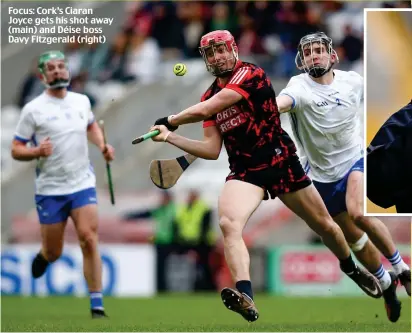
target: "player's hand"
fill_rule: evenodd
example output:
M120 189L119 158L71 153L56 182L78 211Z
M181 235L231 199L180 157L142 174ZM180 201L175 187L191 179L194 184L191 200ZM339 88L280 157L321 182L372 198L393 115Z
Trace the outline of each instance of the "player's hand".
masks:
M51 155L53 151L53 146L49 136L47 137L41 141L39 146L38 149L39 153L38 154L39 157L47 157Z
M174 131L179 128L177 127L179 126L174 126L169 123L169 119L170 117L171 116L167 117L160 118L156 120L154 125L162 125L166 126L169 131Z
M151 131L159 130L160 132L157 136L153 137L152 138L153 141L158 142L165 142L167 137L170 133L171 132L166 126L162 125L155 125L150 128L150 132Z
M103 149L102 152L103 155L105 160L108 162L113 161L114 159L114 154L115 150L114 149L110 144L106 144Z

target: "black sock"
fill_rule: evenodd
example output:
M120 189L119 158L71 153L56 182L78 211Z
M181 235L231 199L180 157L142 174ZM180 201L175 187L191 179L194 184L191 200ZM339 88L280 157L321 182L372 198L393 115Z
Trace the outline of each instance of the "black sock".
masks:
M35 278L37 278L43 275L45 272L49 264L49 263L40 252L39 252L33 260L31 269L32 271L32 276Z
M239 292L244 293L250 297L253 301L253 295L251 281L247 280L243 280L236 282L236 287Z
M350 254L349 257L340 261L340 267L343 272L348 274L354 272L357 266L356 265L351 256Z
M37 255L37 259L45 263L49 263L46 258L45 259L41 252L40 251Z

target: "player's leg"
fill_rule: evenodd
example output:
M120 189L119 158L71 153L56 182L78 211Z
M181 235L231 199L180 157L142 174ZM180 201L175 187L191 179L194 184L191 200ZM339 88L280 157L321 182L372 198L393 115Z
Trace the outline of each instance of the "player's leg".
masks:
M249 256L248 251L242 236L243 230L249 218L259 205L263 198L263 189L252 184L236 180L229 180L225 184L219 199L219 213L220 227L223 232L225 256L234 281L250 280L249 269Z
M398 300L396 292L397 279L392 277L390 273L385 270L380 259L380 253L373 243L368 239L368 235L354 224L347 212L344 212L334 217L334 219L339 225L344 233L345 237L357 259L378 279L382 289L385 302L385 307L388 319L393 322L395 322L399 319L401 311L401 302Z
M66 223L69 213L67 205L67 196L52 196L36 195L35 199L37 211L41 227L41 231L42 247L40 251L32 261L32 275L35 279L41 277L45 272L50 263L54 262L61 256L64 242L64 234Z
M354 224L347 213L346 202L346 177L338 181L330 183L324 183L313 181L313 183L318 191L329 213L342 230L346 240L357 258L371 273L379 273L380 284L386 287L390 285L391 281L389 274L387 272L382 278L381 276L384 272L380 259L380 253L368 238L367 234Z
M222 298L226 306L230 309L240 313L246 320L253 321L258 318L258 314L253 302L253 295L249 269L250 261L249 253L242 236L243 230L249 218L259 205L264 197L264 192L262 188L249 183L237 180L229 180L225 184L219 199L219 221L223 236L225 257L231 273L232 278L236 285L238 292L229 288L222 289Z
M52 263L58 259L62 254L64 238L64 233L66 222L59 222L52 224L42 224L41 229L42 247L40 251L32 261L32 275L34 278L38 278L42 276L45 272L50 263Z
M346 241L342 231L329 214L319 193L312 184L299 190L279 195L279 197L285 205L306 222L309 227L313 230L321 237L323 242L336 256L339 260L342 271L346 274L367 294L372 297L378 298L382 296L382 291L378 282L370 273L362 269L356 265L351 256L349 247Z
M72 194L72 206L71 214L77 233L83 256L83 269L85 278L88 286L90 297L90 305L93 318L105 317L103 304L102 285L102 264L100 254L98 248L98 221L97 198L94 187Z
M395 245L388 229L382 221L375 217L364 216L363 213L364 202L363 189L364 183L363 172L355 170L350 173L347 181L346 204L348 213L351 218L355 222L357 226L367 233L369 237L374 244L391 263L394 269L394 271L405 288L409 296L411 295L411 274L410 269L407 264L403 261L401 256Z
M347 265L349 269L354 269L355 267L353 262L350 257L350 250L341 229L339 227L331 218L319 194L313 185L308 186L295 192L291 192L279 195L280 200L297 215L303 219L313 231L315 231L322 239L325 244L336 256L340 260L349 260Z
M372 273L378 271L381 266L380 254L378 250L368 238L368 235L354 224L347 213L348 212L343 212L333 218L336 223L340 226L347 242L358 260ZM390 283L390 279L388 275L389 280L382 281L387 284Z

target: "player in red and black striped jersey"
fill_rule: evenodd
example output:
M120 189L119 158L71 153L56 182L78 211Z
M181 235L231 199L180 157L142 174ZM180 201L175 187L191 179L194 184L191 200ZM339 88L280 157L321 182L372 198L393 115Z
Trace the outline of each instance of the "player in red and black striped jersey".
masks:
M282 129L276 102L276 95L269 79L262 68L250 63L243 62L239 60L233 70L233 74L227 84L223 85L219 80L215 80L200 100L205 101L218 93L224 88L233 90L243 97L240 101L226 109L215 114L204 122L203 127L216 126L220 132L229 157L230 168L232 173L244 173L250 171L260 170L277 165L296 153L295 145L286 132Z
M175 115L158 119L150 130L160 129L160 134L152 139L156 141L166 141L191 154L206 159L218 159L224 141L229 156L230 172L219 199L219 209L220 225L224 238L225 256L233 278L236 283L236 289L224 288L221 293L222 299L227 308L239 313L248 321L255 321L259 315L253 299L249 270L249 254L242 237L242 231L250 216L264 199L279 197L283 202L321 236L324 242L339 259L341 268L353 280L371 297L380 297L382 293L381 288L373 276L356 265L353 261L342 231L330 216L319 194L301 167L294 144L286 132L281 128L275 92L263 69L253 64L243 62L239 60L237 47L233 37L227 30L210 32L201 38L200 49L208 71L217 78L203 96L201 102ZM202 121L204 125L204 137L202 141L192 140L173 133L180 125Z

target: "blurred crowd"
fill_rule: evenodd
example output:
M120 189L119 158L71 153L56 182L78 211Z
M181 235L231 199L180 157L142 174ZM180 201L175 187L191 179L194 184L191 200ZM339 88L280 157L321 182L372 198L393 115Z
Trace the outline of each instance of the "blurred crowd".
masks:
M260 56L262 64L269 73L281 77L287 77L296 73L294 60L299 39L304 35L316 31L324 31L332 37L342 66L356 65L362 59L363 39L363 7L410 7L410 1L379 2L307 1L251 1L247 2L221 1L143 1L143 2L125 2L125 22L122 28L111 43L90 45L75 43L67 45L64 50L67 56L72 77L72 90L89 94L93 107L97 102L98 97L87 91L87 81L103 82L114 81L123 83L134 82L148 83L156 79L156 71L159 63L165 60L201 58L198 49L200 37L211 30L228 29L235 36L241 56ZM31 73L25 78L17 102L20 107L36 96L42 88L35 76L37 66L33 66Z
M332 38L340 59L339 69L351 69L363 74L363 8L372 7L410 7L410 1L359 1L355 2L333 1L180 1L143 1L141 2L124 2L125 10L125 22L112 41L104 44L67 44L64 48L72 78L70 90L88 95L93 107L103 105L113 98L121 96L128 84L147 84L159 79L159 64L165 61L182 61L186 59L200 59L198 48L200 37L211 30L228 29L235 36L241 57L251 57L273 77L284 78L296 74L295 59L297 43L303 35L317 31L324 31ZM2 107L6 127L4 137L6 147L2 145L6 151L11 138L11 132L18 118L20 109L27 103L42 92L44 88L38 78L37 54L28 74L23 78L16 97L16 104Z

